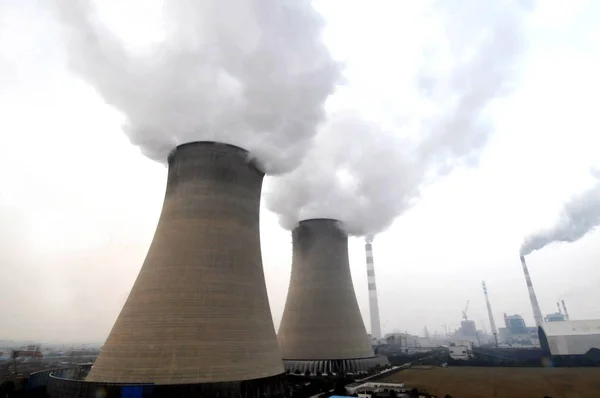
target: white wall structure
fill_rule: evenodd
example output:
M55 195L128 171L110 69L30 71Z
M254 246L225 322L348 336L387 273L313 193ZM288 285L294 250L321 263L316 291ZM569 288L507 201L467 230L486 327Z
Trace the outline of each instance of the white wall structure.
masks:
M545 338L546 339L551 355L585 355L591 348L596 348L600 349L600 320L579 320L577 321L549 322L542 325L540 336L542 346Z

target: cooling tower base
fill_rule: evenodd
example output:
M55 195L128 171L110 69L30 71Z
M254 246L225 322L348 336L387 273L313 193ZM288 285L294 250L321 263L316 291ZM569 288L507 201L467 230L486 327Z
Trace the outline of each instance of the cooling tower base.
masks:
M265 378L234 382L227 382L196 384L157 384L115 383L93 382L61 378L51 375L47 387L47 393L50 398L96 397L100 396L111 397L126 396L130 392L131 396L148 397L208 397L231 398L282 398L290 396L285 374Z
M312 374L319 372L327 374L336 373L354 373L367 372L375 367L389 365L388 357L382 356L374 356L374 357L351 359L331 360L284 360L284 368L291 373L304 373L308 371Z

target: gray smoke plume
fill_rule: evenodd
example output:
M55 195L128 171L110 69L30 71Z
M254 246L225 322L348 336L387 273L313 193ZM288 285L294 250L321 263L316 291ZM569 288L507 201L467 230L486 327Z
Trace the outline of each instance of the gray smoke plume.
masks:
M522 244L520 252L521 255L527 255L536 250L540 250L549 244L556 242L574 242L581 238L600 224L600 171L591 171L596 181L594 186L588 190L574 197L564 205L557 222L551 228L538 232L527 237Z
M323 22L308 0L293 1L269 0L229 0L165 1L163 13L164 40L154 46L151 51L129 52L122 41L104 25L90 0L55 0L57 14L64 29L70 64L74 71L95 88L107 103L119 109L127 118L126 132L131 140L147 156L158 161L165 161L170 151L179 144L194 141L215 141L235 145L250 151L267 173L278 173L294 168L303 156L324 114L322 105L334 88L340 75L338 64L332 60L328 50L320 40Z
M424 50L422 66L415 77L417 95L411 102L417 103L414 116L387 130L358 116L361 112L348 112L334 115L319 132L314 146L298 168L291 173L274 179L266 195L268 209L280 215L281 226L291 229L301 220L316 217L339 219L348 234L359 236L383 231L417 199L423 186L459 166L475 164L492 130L486 111L492 101L511 92L514 74L519 58L525 47L525 18L531 9L530 4L492 0L455 1L437 2L429 15L440 30L432 33L433 40ZM401 133L405 130L417 130L417 137ZM397 87L400 96L403 89Z

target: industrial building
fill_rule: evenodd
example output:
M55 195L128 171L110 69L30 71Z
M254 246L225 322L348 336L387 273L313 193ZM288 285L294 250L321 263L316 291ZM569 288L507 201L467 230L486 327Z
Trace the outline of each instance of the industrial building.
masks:
M553 356L569 356L584 355L593 349L600 349L600 320L577 320L579 321L546 322L539 330L541 348Z
M319 372L328 373L365 371L379 364L387 364L387 357L376 357L367 334L355 294L350 271L348 253L348 237L341 229L338 221L330 219L308 219L300 222L292 233L293 247L292 271L288 293L279 331L278 338L286 369L292 372Z
M508 316L505 312L504 317L505 327L499 328L499 333L498 340L504 344L515 346L515 345L532 346L539 346L538 331L537 327L527 327L522 316L516 314Z
M179 146L170 154L166 193L156 232L146 258L129 296L87 378L87 382L151 384L161 388L167 396L170 385L181 395L189 385L196 394L206 396L276 396L284 391L284 369L271 315L262 266L259 229L259 207L264 174L249 159L247 151L233 146L210 142L195 142Z

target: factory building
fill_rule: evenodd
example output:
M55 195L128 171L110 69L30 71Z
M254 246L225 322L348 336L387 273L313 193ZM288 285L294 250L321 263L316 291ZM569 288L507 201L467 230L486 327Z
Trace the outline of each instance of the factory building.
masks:
M584 355L593 349L600 349L600 320L580 320L576 321L550 322L545 323L539 328L540 342L542 349L553 356L567 356Z
M504 314L505 327L499 328L499 334L498 338L501 343L509 345L514 345L535 346L539 345L538 335L538 331L537 327L527 327L523 318L519 315L510 315Z

